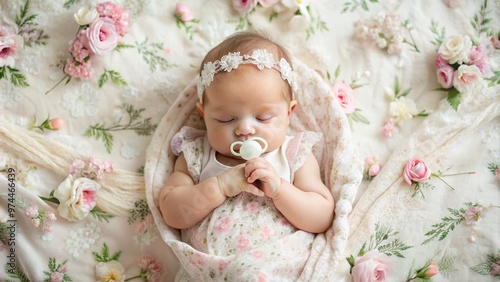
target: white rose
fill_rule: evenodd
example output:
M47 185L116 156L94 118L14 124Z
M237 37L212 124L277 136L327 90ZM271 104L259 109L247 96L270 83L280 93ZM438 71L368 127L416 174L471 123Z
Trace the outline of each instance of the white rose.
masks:
M469 52L472 46L472 42L469 36L456 35L449 37L439 46L438 53L441 54L442 58L446 60L451 64L455 64L456 63L460 64L465 63L468 61Z
M75 21L80 25L88 25L92 23L99 18L99 14L95 8L88 9L84 7L81 7L74 15Z
M418 114L416 107L416 105L414 101L410 99L405 99L405 97L399 97L399 98L395 100L396 101L390 103L390 116L392 117L399 123L403 122L403 121L411 119L414 115Z
M456 70L453 82L453 86L460 92L466 91L470 89L482 81L482 75L480 69L475 65L462 65Z
M60 216L70 221L77 221L85 218L96 205L97 196L97 192L100 188L100 184L88 178L78 178L74 180L73 176L69 175L57 188L54 193L54 197L58 199L60 203L57 210L58 210Z
M113 276L113 281L117 282L121 282L125 281L125 277L124 270L123 266L118 261L114 260L107 262L100 262L96 264L95 271L96 278L98 282L101 282L110 281L109 278Z

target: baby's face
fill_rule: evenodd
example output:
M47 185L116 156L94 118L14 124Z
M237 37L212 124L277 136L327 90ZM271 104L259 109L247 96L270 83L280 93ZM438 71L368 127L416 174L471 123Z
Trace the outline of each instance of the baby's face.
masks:
M296 105L296 101L288 101L285 95L290 95L286 91L286 83L281 78L279 72L273 69L258 70L254 65L240 65L239 68L228 73L222 72L215 75L214 80L206 89L203 105L199 104L198 108L206 123L208 140L211 146L219 153L226 156L235 158L230 151L231 144L236 141L242 141L255 136L263 138L268 142L268 151L272 151L281 146L285 138L290 119L290 115Z

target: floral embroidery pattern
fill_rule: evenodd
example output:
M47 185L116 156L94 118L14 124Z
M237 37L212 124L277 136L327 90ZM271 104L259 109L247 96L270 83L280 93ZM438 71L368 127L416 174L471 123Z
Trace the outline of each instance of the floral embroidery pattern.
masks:
M355 11L358 7L360 7L365 11L369 11L369 8L368 3L378 3L378 0L352 0L348 1L345 1L343 5L344 7L342 11L342 13L344 13L348 11L351 12Z
M163 270L163 265L155 259L152 255L148 254L144 254L139 260L138 264L141 269L139 275L131 277L126 279L125 281L132 280L138 278L143 278L147 280L145 281L152 282L157 282L161 281L161 278Z
M188 5L180 3L177 3L175 10L175 14L176 22L178 28L184 28L184 31L188 34L190 39L192 39L193 35L193 29L195 25L199 23L199 19L195 19L192 13L191 9Z
M116 124L106 128L104 124L98 123L90 127L84 132L84 136L89 137L95 137L95 139L101 139L104 143L104 145L108 153L111 153L114 138L111 132L115 131L132 130L140 136L149 136L156 130L157 124L151 124L151 118L147 118L140 120L142 113L145 109L143 108L136 110L133 105L127 104L123 104L120 108L127 113L128 117L128 122L120 124L121 118Z
M381 129L381 133L386 137L391 137L399 131L397 125L400 125L409 120L415 117L423 117L428 116L427 110L418 111L415 102L407 96L411 92L411 88L403 90L400 85L399 79L396 75L393 89L387 88L385 92L386 96L390 99L389 112L389 118L386 119L385 123Z
M393 271L388 257L394 255L398 257L404 258L401 252L413 247L405 244L398 239L394 239L392 242L382 245L382 243L391 237L400 233L387 227L381 226L377 223L375 226L375 235L371 235L369 241L363 244L356 258L352 255L346 258L351 267L349 272L353 274L354 281L362 281L363 277L380 277L381 281L385 281L385 278ZM366 264L371 266L363 266Z
M66 80L66 85L73 78L77 78L83 80L88 80L93 76L92 59L96 56L107 56L120 45L120 41L127 31L129 23L129 16L127 11L118 5L112 2L103 2L90 9L84 8L80 8L74 17L79 26L77 37L69 42L70 46L69 50L72 55L66 61L63 69L65 76L54 86L45 93L46 95L61 83ZM117 71L105 70L101 76L98 84L100 88L110 79L114 82L121 85L126 85L126 83Z
M472 270L476 272L477 273L484 275L490 275L494 277L500 277L500 250L497 250L496 255L495 253L489 254L487 254L486 259L486 261L479 264L470 268Z
M456 209L448 208L448 210L451 214L451 216L446 216L441 219L441 222L432 225L433 229L424 234L430 238L428 238L421 244L426 244L430 242L435 239L441 241L447 237L449 233L454 230L456 226L463 222L464 222L468 225L477 224L481 221L483 216L486 211L486 207L478 203L467 202L463 204L468 208L462 208Z
M29 84L24 76L19 69L15 68L15 61L18 57L18 51L23 45L29 47L33 45L45 45L48 37L43 30L36 28L37 24L35 21L38 15L36 14L29 14L30 1L27 0L21 8L19 13L16 17L15 24L4 15L0 19L0 42L2 42L2 48L0 51L0 79L5 79L11 82L13 86L27 87Z
M66 264L68 260L64 260L63 262L59 263L54 259L56 258L49 258L49 264L48 262L49 271L44 271L45 276L46 274L46 279L44 279L44 282L53 282L57 281L66 282L71 282L72 280L70 276L66 273L68 269L66 265Z
M347 83L343 81L339 81L340 71L340 64L335 71L333 79L328 71L327 73L327 77L329 81L331 81L332 86L331 87L332 94L336 97L340 105L346 114L350 121L360 122L365 124L369 124L369 120L360 113L361 109L355 107L354 90L365 85L360 81L368 78L370 74L366 72L364 73L358 72L351 78L351 82Z
M356 27L356 36L362 40L366 41L374 45L390 54L399 54L403 49L403 44L406 44L412 47L411 51L420 52L415 42L411 33L412 27L408 20L401 22L399 15L388 13L381 13L371 19L367 20L360 20L355 23Z
M70 230L70 237L65 241L66 243L65 249L74 257L79 257L83 253L84 253L89 249L100 239L101 235L101 228L94 222L90 222L92 223L87 224L83 227L76 230Z
M92 252L94 258L97 263L95 267L95 274L97 281L101 282L114 281L124 281L125 278L124 269L120 262L118 260L123 252L118 251L110 255L109 246L104 242L100 253L96 252Z

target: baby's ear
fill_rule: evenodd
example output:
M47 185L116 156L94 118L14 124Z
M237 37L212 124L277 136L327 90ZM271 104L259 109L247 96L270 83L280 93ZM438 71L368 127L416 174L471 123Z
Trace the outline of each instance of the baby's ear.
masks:
M297 101L295 100L291 100L293 101L290 101L288 113L289 118L290 117L292 112L294 111L297 105Z
M204 109L203 104L202 104L198 102L197 101L196 107L199 113L202 118L204 117Z

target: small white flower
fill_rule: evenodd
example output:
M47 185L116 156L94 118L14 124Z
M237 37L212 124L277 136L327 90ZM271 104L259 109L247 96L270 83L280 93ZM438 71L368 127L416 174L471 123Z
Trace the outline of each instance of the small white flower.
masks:
M243 59L239 52L235 53L230 53L222 57L219 64L221 70L223 70L227 72L231 72L233 69L237 69L239 65L243 63Z
M109 282L107 281L121 282L125 281L125 271L122 265L117 260L113 260L108 262L100 262L96 264L95 271L95 275L98 282Z
M268 51L264 49L256 49L258 50L254 50L250 56L251 62L252 63L257 66L258 69L261 70L265 67L267 68L271 68L274 66L275 62L273 55L273 54Z
M92 23L99 18L99 14L95 8L91 8L89 9L85 7L81 7L74 15L75 21L80 25L88 25Z
M404 97L400 97L395 100L395 101L390 103L390 116L394 118L396 122L400 123L413 118L414 115L418 114L415 102L409 98L407 99Z

